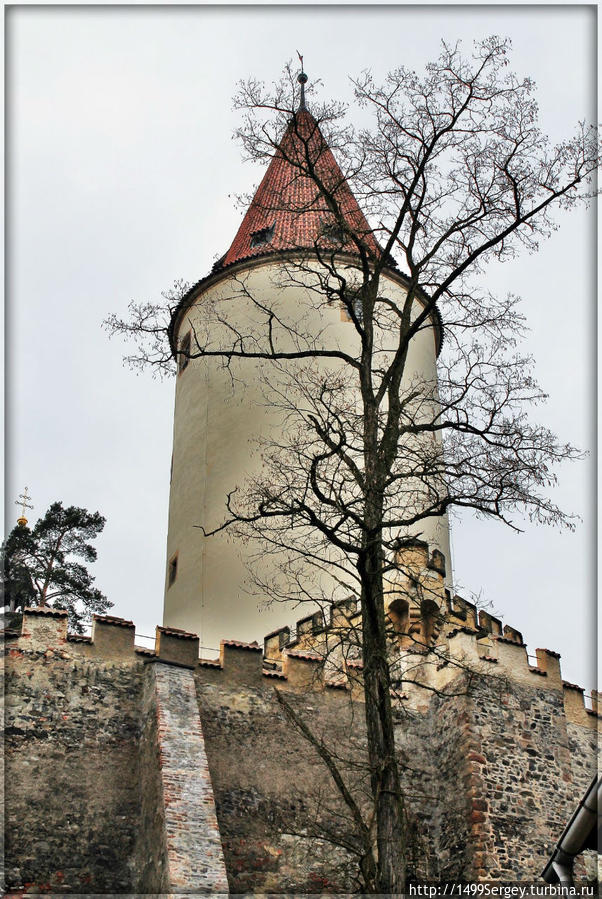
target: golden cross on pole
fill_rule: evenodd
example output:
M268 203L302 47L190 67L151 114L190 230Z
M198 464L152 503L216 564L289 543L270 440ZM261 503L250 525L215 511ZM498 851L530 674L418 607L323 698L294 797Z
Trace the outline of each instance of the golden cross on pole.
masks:
M26 485L24 492L18 496L20 497L14 503L21 506L21 515L17 521L18 524L24 526L27 524L27 519L25 516L25 509L32 509L35 507L27 501L31 499L31 497L28 493L28 488Z

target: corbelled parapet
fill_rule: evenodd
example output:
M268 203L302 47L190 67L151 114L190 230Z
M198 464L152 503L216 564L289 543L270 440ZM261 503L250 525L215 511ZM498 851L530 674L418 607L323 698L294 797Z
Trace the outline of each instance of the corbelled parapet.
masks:
M431 552L423 540L407 540L397 552L398 576L388 591L387 608L394 631L396 626L403 635L391 650L402 657L405 652L411 652L411 678L405 676L403 662L393 666L410 690L403 697L413 699L417 708L422 708L434 689L444 689L465 666L480 674L494 674L540 690L563 691L568 720L586 726L594 726L598 711L598 693L592 693L592 709L587 709L583 701L583 691L563 684L558 653L542 648L536 649L534 661L528 656L522 633L499 618L457 595L453 596L444 586L445 561L437 550ZM297 621L296 632L286 627L268 634L264 642L266 663L273 666L274 676L285 677L293 684L320 689L326 679L333 683L332 669L338 670L338 681L345 675L354 696L361 697L362 663L358 637L361 614L354 599L332 604L329 624L324 624L324 614L318 612ZM352 654L347 651L355 646L360 652ZM436 614L431 603L438 600ZM434 649L430 660L428 646ZM422 653L423 661L415 658Z
M430 553L428 544L424 541L416 538L406 538L400 544L395 554L395 561L397 569L392 579L391 593L396 593L397 584L403 594L419 601L430 600L442 606L445 596L444 580L446 572L445 558L439 550L435 549Z

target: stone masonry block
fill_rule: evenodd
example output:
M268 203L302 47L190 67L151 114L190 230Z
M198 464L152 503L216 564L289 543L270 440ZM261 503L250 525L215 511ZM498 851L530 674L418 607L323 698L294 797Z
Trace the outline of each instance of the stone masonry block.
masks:
M505 638L496 641L496 648L498 663L505 671L509 675L519 680L530 684L533 681L529 674L529 664L526 646L518 643L508 642Z
M517 643L520 644L524 643L522 633L516 629L508 625L504 625L503 632L504 637Z
M428 566L429 562L429 548L427 543L419 539L403 541L405 542L396 553L395 558L396 562L400 569L400 574L406 576L414 576L418 574Z
M275 660L280 660L282 657L282 651L290 639L291 632L289 627L283 627L266 635L264 639L264 655L266 659Z
M95 615L93 619L92 632L91 654L107 659L123 660L124 659L131 660L134 654L134 648L135 628L133 622L111 616L101 616Z
M431 570L432 569L438 573L444 578L446 574L446 568L445 555L436 549L432 551L428 566Z
M536 653L538 667L546 672L548 679L547 687L550 688L562 689L562 682L560 662L560 654L547 649L537 648Z
M496 617L483 610L480 610L478 615L480 627L484 629L489 633L495 635L502 635L502 622Z
M467 663L472 663L479 667L479 659L480 651L474 633L467 633L462 627L456 631L452 632L449 639L450 650L454 658L462 659Z
M451 622L461 622L465 623L467 627L477 628L477 611L475 605L456 594L453 598L448 598L448 611Z
M156 656L162 660L172 662L192 668L196 667L199 656L199 638L196 634L192 634L179 629L157 626L155 648Z
M314 655L291 651L287 653L284 665L284 672L288 681L288 689L296 691L320 691L324 688L323 667L323 659Z
M331 627L344 627L348 626L351 619L357 611L357 603L355 599L350 598L334 603L330 609L330 621Z
M42 651L62 646L67 642L68 612L47 608L25 608L23 617L21 637L27 640L29 649Z
M222 683L234 683L263 686L264 682L262 675L263 661L262 647L255 643L250 644L232 640L228 641L222 640L220 646L220 660L223 670Z
M584 698L584 689L576 685L562 681L565 714L568 722L582 726L589 727L593 729L597 728L597 718L588 714L585 707Z
M324 619L321 611L317 611L311 615L305 617L297 621L296 630L297 638L307 635L312 636L324 627Z

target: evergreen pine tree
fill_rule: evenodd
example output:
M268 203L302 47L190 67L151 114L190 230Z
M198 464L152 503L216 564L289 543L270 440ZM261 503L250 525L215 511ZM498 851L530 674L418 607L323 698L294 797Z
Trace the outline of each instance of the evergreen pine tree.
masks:
M96 561L97 552L92 542L103 530L106 521L98 512L92 513L80 507L63 507L62 502L54 502L31 530L27 525L17 524L6 540L3 549L3 568L4 604L9 607L11 613L19 613L27 606L49 607L65 610L69 613L69 625L71 630L82 634L84 624L90 621L93 613L103 614L113 605L100 590L93 586L94 578L82 562L88 563Z

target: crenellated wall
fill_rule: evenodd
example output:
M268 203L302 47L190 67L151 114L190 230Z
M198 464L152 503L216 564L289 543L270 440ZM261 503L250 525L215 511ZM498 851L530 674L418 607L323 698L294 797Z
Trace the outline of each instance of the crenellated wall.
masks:
M324 744L336 749L360 806L364 801L367 773L361 684L362 662L357 640L358 604L352 599L331 607L327 623L318 612L299 620L293 637L288 627L266 636L263 646L222 640L219 659L199 659L199 637L173 628L157 627L155 649L136 647L133 622L96 616L91 638L68 635L66 613L40 609L25 611L21 634L6 634L6 860L8 889L30 892L130 893L207 892L287 892L344 892L355 889L354 834L318 754L290 723L274 692L278 690ZM426 631L417 617L412 644L392 641L392 652L411 659L394 690L395 728L408 814L409 875L419 880L535 880L595 769L598 695L593 693L594 709L585 708L582 688L563 682L557 653L539 648L532 666L519 632L456 597L451 599L442 588L438 625ZM428 590L441 586L440 573L430 567Z
M5 851L7 888L29 892L78 893L161 893L173 891L222 892L228 889L195 691L194 672L198 651L190 657L190 641L158 628L154 652L135 647L133 623L116 618L95 616L91 639L67 634L67 612L33 608L24 613L21 635L6 635L5 803L7 832ZM183 645L179 655L172 644Z

